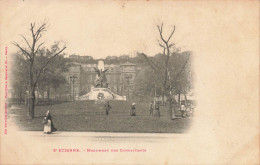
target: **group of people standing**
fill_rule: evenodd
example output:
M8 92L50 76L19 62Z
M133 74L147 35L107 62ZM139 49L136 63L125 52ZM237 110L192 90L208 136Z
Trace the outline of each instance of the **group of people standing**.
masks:
M180 110L181 114L181 117L184 118L193 116L194 108L193 104L192 104L188 106L185 105L185 103L181 103L180 107L179 105L178 107L177 104L173 104L175 105L172 109L172 111L179 110ZM149 108L150 114L151 116L155 116L160 117L160 113L159 102L157 102L151 101L150 106L150 110ZM175 115L175 111L173 114Z
M104 104L105 110L106 115L109 115L109 111L113 108L112 107L109 103L109 101L108 101ZM135 103L132 103L130 112L130 116L136 116L136 112Z
M149 108L150 114L151 116L155 116L160 117L160 111L159 102L155 102L151 101L150 106L150 110Z
M154 106L153 101L150 106L150 115L154 116L158 116L158 117L160 116L159 103L156 103ZM105 103L104 108L105 106L105 111L106 115L109 115L109 111L113 108L112 107L109 103L109 101ZM132 103L130 111L130 116L136 116L136 110L135 103Z
M191 106L186 106L185 103L181 103L180 108L181 113L181 117L184 118L193 116L194 108L193 104L189 105Z

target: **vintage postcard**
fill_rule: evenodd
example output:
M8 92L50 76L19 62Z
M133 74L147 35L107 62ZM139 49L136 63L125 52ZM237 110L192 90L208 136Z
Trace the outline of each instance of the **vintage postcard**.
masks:
M259 164L259 1L215 1L135 0L88 1L84 0L71 1L67 0L15 0L11 1L0 0L0 79L0 165L15 164L36 165L61 164L184 164L227 164L243 164L248 165Z

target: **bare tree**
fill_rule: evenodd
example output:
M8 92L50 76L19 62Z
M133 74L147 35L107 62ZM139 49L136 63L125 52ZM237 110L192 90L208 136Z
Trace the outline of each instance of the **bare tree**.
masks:
M164 38L163 35L163 22L160 27L158 24L157 26L160 36L161 42L159 41L158 40L159 46L163 48L163 54L166 56L165 61L165 67L164 76L163 89L162 94L163 92L163 97L164 97L166 90L167 85L167 81L169 77L169 60L170 56L171 52L170 54L170 48L175 45L174 44L170 44L169 42L171 39L175 31L175 26L174 26L172 31L168 38Z
M174 44L172 43L170 43L170 41L175 31L175 27L174 25L173 29L168 37L164 37L163 34L163 22L161 25L157 25L158 31L159 31L160 39L158 42L159 46L163 48L163 55L166 57L164 63L164 67L162 68L157 65L156 64L156 63L151 60L148 59L147 55L146 55L143 53L140 54L143 55L151 67L154 71L155 72L160 72L159 70L163 69L164 78L163 82L162 91L162 96L164 97L166 93L167 84L169 77L169 61L170 55L171 53L170 48L174 46Z
M171 42L172 37L175 31L175 26L173 26L173 28L171 31L171 32L168 37L165 37L163 34L163 22L161 25L157 25L158 33L159 31L160 40L158 40L158 45L163 49L162 53L165 58L164 59L164 65L165 66L161 67L155 63L157 62L155 62L148 58L149 57L145 54L143 53L139 54L142 55L146 60L149 64L151 68L152 68L154 73L161 74L163 74L162 87L162 97L168 96L169 102L170 100L169 107L171 118L175 118L174 110L173 112L172 109L172 90L176 85L176 81L181 74L185 68L189 59L189 57L187 60L181 68L181 70L173 77L170 76L174 74L171 74L169 68L169 63L170 55L172 54L171 50L175 47L175 44Z
M28 40L22 35L20 35L24 40L27 45L27 48L24 48L17 43L18 42L13 42L12 44L19 48L23 55L29 62L29 98L28 115L32 118L34 118L34 114L35 94L35 89L38 81L44 69L45 68L46 68L49 63L53 58L61 53L67 47L63 47L59 52L55 53L50 57L49 58L46 63L44 63L40 69L40 71L35 75L34 76L34 71L35 57L37 56L38 52L40 49L44 44L44 42L39 42L40 38L41 39L43 32L47 31L46 30L46 23L44 23L37 28L35 27L35 23L31 23L30 25L30 29L32 38L32 43L30 44Z

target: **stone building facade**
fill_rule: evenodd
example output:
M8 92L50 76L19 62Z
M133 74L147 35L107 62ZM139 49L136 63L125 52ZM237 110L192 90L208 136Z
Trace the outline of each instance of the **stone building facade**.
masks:
M77 100L79 96L83 95L89 92L94 87L97 76L96 71L95 73L94 67L97 67L97 64L88 64L72 63L67 73L65 73L66 79L68 85L69 95L70 100ZM122 96L132 97L133 91L135 86L134 82L136 77L136 65L132 63L128 62L124 63L120 64L122 65L109 64L105 64L105 69L109 69L106 72L106 76L108 84L108 86L112 92Z

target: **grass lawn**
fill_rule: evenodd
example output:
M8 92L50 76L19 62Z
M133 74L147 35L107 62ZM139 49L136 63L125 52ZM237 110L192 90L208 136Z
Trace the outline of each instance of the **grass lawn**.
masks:
M14 106L22 109L12 108L8 110L10 116L13 118L20 130L27 131L43 131L43 125L42 123L43 117L47 110L50 110L52 116L53 122L58 131L69 131L100 132L124 132L147 133L181 133L186 131L189 127L191 123L192 118L182 118L171 120L169 115L167 113L167 107L163 106L160 107L161 118L149 116L149 103L144 103L136 102L136 112L137 116L130 116L130 111L131 103L123 101L109 101L113 109L111 110L109 115L105 115L105 110L103 105L95 104L94 101L78 101L76 102L67 102L59 104L46 106L35 106L35 119L29 119L26 115L26 111L24 105ZM177 116L180 115L180 111L176 111Z

